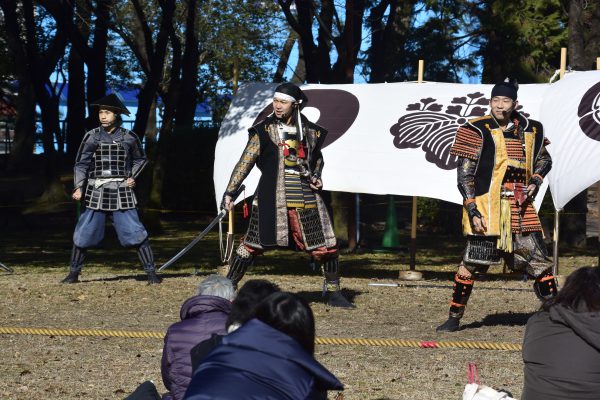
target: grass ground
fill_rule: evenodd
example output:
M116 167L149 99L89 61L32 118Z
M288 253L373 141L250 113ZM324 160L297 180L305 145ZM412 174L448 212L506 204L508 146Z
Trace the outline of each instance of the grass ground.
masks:
M477 282L463 321L465 329L453 334L437 334L434 328L446 318L452 278L463 244L462 238L419 237L417 264L425 279L398 287L373 287L368 283L396 281L399 270L407 269L408 253L366 253L342 255L343 289L358 307L353 310L331 309L320 302L321 277L309 269L307 257L287 251L273 251L259 259L246 278L260 277L274 281L284 290L294 292L310 301L317 320L317 336L324 337L380 338L429 340L483 341L521 343L526 320L539 306L528 282L523 282L518 276L502 274L501 268L492 269L487 277ZM72 222L67 219L29 219L0 238L0 261L14 268L14 274L0 273L0 327L108 329L164 332L169 325L178 320L180 304L193 293L202 276L214 272L219 265L217 234L211 234L164 274L164 284L147 286L134 251L121 248L109 227L103 248L91 251L79 285L62 285L58 283L66 274L71 244ZM163 390L160 374L162 340L103 337L83 337L0 335L0 399L114 399L123 398L144 380L152 380ZM318 345L315 357L345 383L345 399L460 399L466 381L466 366L469 361L478 364L482 381L492 386L508 388L518 399L522 384L521 353L513 351ZM158 264L162 264L193 238L205 221L192 217L175 220L163 220L164 232L151 238ZM560 261L561 274L567 275L576 267L597 264L597 254L562 249Z

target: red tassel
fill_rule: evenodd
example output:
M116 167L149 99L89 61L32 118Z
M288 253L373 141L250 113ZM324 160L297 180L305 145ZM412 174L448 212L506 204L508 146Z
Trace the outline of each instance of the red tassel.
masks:
M298 150L298 157L301 158L305 158L305 154L304 147L301 142Z
M278 145L284 148L283 153L285 157L288 157L290 153L289 152L289 144L285 143L286 142L282 142Z
M248 218L249 214L248 205L246 199L245 192L245 188L244 191L244 195L243 212L243 218L246 219Z

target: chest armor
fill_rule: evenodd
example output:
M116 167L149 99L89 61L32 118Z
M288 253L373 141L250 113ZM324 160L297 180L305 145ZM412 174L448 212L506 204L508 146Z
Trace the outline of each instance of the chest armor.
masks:
M98 145L93 157L93 168L90 174L89 178L112 178L127 177L126 166L126 151L119 142L108 143L106 142L100 142Z
M137 204L137 200L133 189L127 186L126 181L128 176L127 167L127 153L124 147L118 142L106 143L108 142L99 142L93 157L93 167L90 172L85 194L85 200L86 208L104 211L113 211L130 209L135 208Z
M504 137L508 161L508 165L503 179L503 183L517 183L526 184L526 158L524 145L517 132L513 131L503 133Z

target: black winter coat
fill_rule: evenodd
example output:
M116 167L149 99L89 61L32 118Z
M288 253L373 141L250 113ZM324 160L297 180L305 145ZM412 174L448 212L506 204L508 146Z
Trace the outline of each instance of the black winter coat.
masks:
M600 399L600 313L576 312L561 305L554 305L547 311L541 311L532 316L527 323L523 347L524 373L524 385L522 400L577 400Z

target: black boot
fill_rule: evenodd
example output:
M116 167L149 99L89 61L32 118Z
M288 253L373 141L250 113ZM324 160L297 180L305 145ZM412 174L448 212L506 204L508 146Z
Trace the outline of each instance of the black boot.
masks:
M78 283L79 282L78 277L80 273L80 271L77 271L71 270L67 276L61 281L61 283L68 284Z
M323 296L326 304L332 307L347 308L356 308L353 304L344 297L340 289L340 284L339 261L337 254L333 257L323 262L322 269L324 278L323 291Z
M157 275L155 270L146 271L146 272L148 280L148 284L159 284L162 282L162 278L161 278Z
M444 323L436 328L436 332L454 332L459 330L459 328L460 318L456 317L449 317Z
M340 289L339 278L335 280L328 281L326 277L323 286L323 297L326 304L332 307L347 308L355 308L355 305L354 305L344 297Z
M459 324L472 291L474 280L470 277L463 276L456 273L455 275L452 299L450 305L449 316L448 320L436 328L436 332L454 332L460 329Z
M324 297L326 304L332 307L347 308L352 309L357 307L354 305L344 297L340 289L333 291L327 291Z

